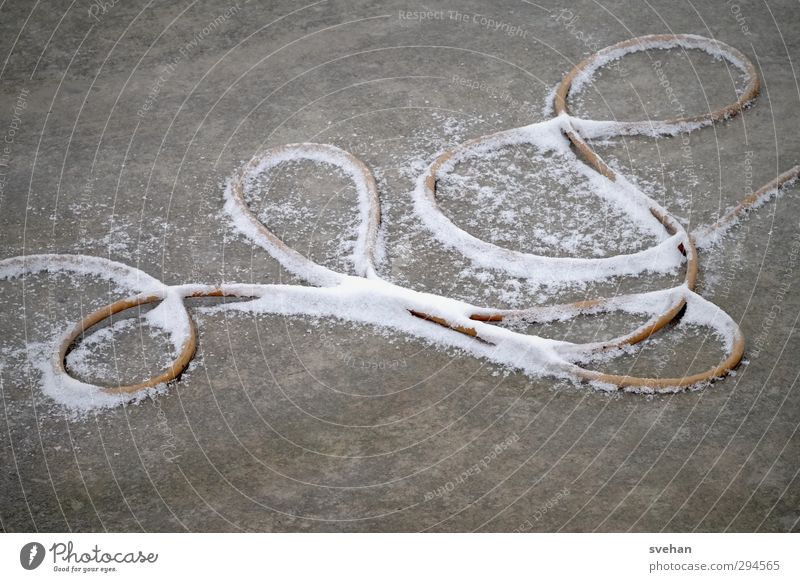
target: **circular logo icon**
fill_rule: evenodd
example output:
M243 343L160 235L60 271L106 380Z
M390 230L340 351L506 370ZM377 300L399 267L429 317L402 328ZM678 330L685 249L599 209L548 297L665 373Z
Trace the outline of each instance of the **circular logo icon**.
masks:
M40 566L45 557L45 549L43 545L37 542L30 542L23 546L20 552L20 562L23 568L27 570L33 570Z

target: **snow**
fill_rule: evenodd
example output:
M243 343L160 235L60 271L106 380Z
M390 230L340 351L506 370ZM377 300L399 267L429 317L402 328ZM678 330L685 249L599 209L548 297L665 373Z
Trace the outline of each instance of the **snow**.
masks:
M30 275L44 272L53 273L63 273L79 275L98 275L114 283L120 288L128 290L137 290L141 292L160 292L164 284L140 270L118 262L98 257L86 255L51 254L40 254L38 255L27 255L0 260L0 280L10 280Z
M227 283L216 285L193 283L169 286L140 270L106 259L82 255L31 255L0 260L0 281L47 272L102 277L133 297L156 296L160 303L145 316L146 323L167 334L175 355L191 340L192 324L184 298L218 292L252 299L200 308L200 312L232 312L335 319L372 325L416 336L436 346L453 347L536 377L546 375L574 379L577 362L591 360L601 343L576 343L549 339L470 319L471 315L496 311L460 300L410 288L380 277L375 262L386 255L374 177L359 160L337 147L320 144L291 144L257 155L229 179L224 190L224 210L234 230L271 254L283 267L313 286ZM635 133L656 136L696 130L701 124L596 121L561 115L544 121L496 133L458 146L450 158L408 164L419 175L410 196L418 223L445 247L455 250L469 260L478 280L490 281L490 272L521 279L533 287L581 285L617 277L676 273L687 260L678 247L689 247L689 235L674 217L623 175L612 181L596 172L575 155L564 132L573 130L585 138L608 138ZM430 184L433 174L443 181L467 160L496 155L501 150L526 145L541 155L552 155L559 163L549 170L556 181L566 183L576 175L586 181L587 192L625 216L646 246L639 251L606 255L598 248L592 257L539 255L506 248L467 233L441 212ZM244 194L257 186L258 180L280 165L301 160L336 167L352 180L357 194L357 224L349 258L356 275L345 274L316 263L286 245L269 230L270 215L264 224L247 206ZM580 313L619 312L657 317L682 300L687 303L682 322L712 329L729 352L739 332L737 324L722 310L681 284L667 289L619 296L580 309L564 306L545 306L526 309L523 315L539 322L566 320ZM64 335L51 342L28 345L29 362L40 374L43 393L70 410L83 411L134 402L166 391L165 385L130 395L110 395L101 386L86 383L60 372L54 355ZM698 48L729 61L746 72L746 64L729 51L712 47L701 37L686 36L677 41L648 43L647 48ZM89 348L110 339L117 327L111 326L84 338L70 356L69 365L83 373ZM600 67L642 47L631 47L600 51L597 61L574 79L573 90L579 91ZM572 253L586 245L579 232L562 239L541 231L538 238ZM499 217L510 225L520 219L520 213L506 209ZM411 315L413 311L446 321L451 329ZM653 212L668 217L673 234L668 234ZM458 133L459 127L444 123L448 136ZM489 204L496 191L488 188L482 192ZM596 390L617 389L596 382ZM457 327L470 333L453 331Z
M173 288L167 291L164 298L157 307L146 314L145 318L149 324L166 332L169 336L174 349L174 355L178 354L189 340L191 335L191 322L183 301L183 296Z

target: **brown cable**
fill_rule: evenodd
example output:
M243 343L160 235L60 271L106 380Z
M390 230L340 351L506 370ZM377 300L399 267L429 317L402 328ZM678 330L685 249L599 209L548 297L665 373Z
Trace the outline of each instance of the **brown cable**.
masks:
M376 183L372 173L361 160L342 150L321 144L292 144L282 146L253 159L235 178L232 185L232 201L253 226L287 259L317 274L319 284L335 284L337 273L318 265L287 245L252 214L244 197L244 181L247 171L267 157L294 150L303 158L303 151L343 154L360 174L368 189L369 213L367 219L366 261L368 270L361 276L375 276L374 269L375 248L381 215ZM670 119L657 123L661 127L677 127L679 131L720 121L738 115L759 93L759 83L755 68L749 59L735 49L719 42L686 35L652 35L630 39L599 51L574 67L562 80L555 93L554 108L557 115L568 114L568 100L570 91L577 76L593 66L601 55L620 49L644 50L660 43L676 43L684 48L702 48L705 43L716 48L721 47L745 65L749 79L745 89L736 101L704 115ZM675 378L655 378L608 374L571 364L564 369L584 380L614 385L618 388L645 388L660 391L689 386L724 376L740 363L744 350L744 337L737 327L730 354L714 368L697 374ZM70 349L78 338L91 327L124 310L162 300L163 295L149 294L120 300L101 308L84 318L67 333L59 348L57 371L69 375L65 362ZM197 345L197 334L194 323L188 314L190 332L176 359L159 375L137 384L103 388L105 392L113 394L136 392L172 381L185 370L195 353ZM686 297L682 296L664 312L630 333L613 341L599 344L594 351L604 351L635 344L647 339L680 316L686 306ZM797 178L800 173L800 167L795 167L744 199L732 210L707 229L709 233L727 227L741 215L757 205L777 188ZM574 128L564 133L576 149L592 168L613 181L618 177ZM457 149L475 146L493 138L495 134L472 140L440 155L431 166L425 182L434 205L438 170L455 155ZM686 257L685 285L690 291L694 289L699 269L697 250L691 235L679 248ZM480 323L500 322L511 316L523 317L537 313L535 308L527 310L481 310L471 315L471 319ZM410 308L410 314L481 340L480 333L476 328L453 324L443 318ZM602 311L611 300L601 298L557 306L552 306L571 314ZM650 210L670 235L678 231L674 220L655 206ZM210 291L196 292L190 297L215 297L237 295L215 288ZM647 124L632 123L643 128Z

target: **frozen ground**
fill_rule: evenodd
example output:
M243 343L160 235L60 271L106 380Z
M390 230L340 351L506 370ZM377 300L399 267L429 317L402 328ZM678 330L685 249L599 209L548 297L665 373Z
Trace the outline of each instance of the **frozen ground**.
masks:
M796 334L800 203L796 187L733 230L722 246L702 254L700 292L738 320L749 340L746 361L736 375L699 391L660 397L604 394L553 380L534 380L461 353L434 348L416 339L335 321L248 315L195 313L201 339L198 357L181 380L156 400L75 419L42 394L26 353L90 311L117 297L102 280L39 276L0 285L0 334L2 397L0 524L4 530L629 530L797 530L800 526L800 415ZM89 2L44 9L13 1L0 7L0 93L2 258L42 252L96 253L137 267L167 282L296 282L265 253L234 234L222 214L222 181L259 148L304 140L336 144L361 158L376 172L383 204L385 253L378 271L396 283L481 304L510 307L667 287L675 277L651 276L555 290L481 269L434 241L413 214L410 190L435 153L472 137L540 120L549 93L572 63L598 48L640 34L671 32L714 36L743 51L760 69L765 92L746 116L681 138L615 140L598 146L603 156L690 227L709 222L745 194L800 160L796 130L800 93L794 76L800 9L788 3L653 7L583 3L566 11L553 4L517 2L414 5L388 2L254 3L110 4L104 12ZM558 256L602 257L647 248L653 243L622 214L591 196L580 177L554 170L555 160L521 149L462 165L440 184L440 203L447 215L473 235L518 250ZM632 120L699 113L733 100L741 79L707 54L657 53L658 69L647 55L632 55L601 74L572 107L586 118ZM285 165L251 193L250 204L277 234L322 265L345 271L354 240L355 190L341 174L302 162ZM69 360L76 377L109 383L142 380L165 364L166 341L133 316L86 340ZM615 361L608 371L669 376L702 370L719 359L717 343L704 329L668 329L652 343ZM588 341L632 328L635 318L595 317L527 328L547 337Z

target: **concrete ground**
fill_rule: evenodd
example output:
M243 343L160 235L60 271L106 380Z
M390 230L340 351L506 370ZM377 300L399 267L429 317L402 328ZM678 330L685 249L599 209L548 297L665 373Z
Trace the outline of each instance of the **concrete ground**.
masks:
M409 337L335 321L199 313L200 353L186 374L158 399L76 418L45 397L26 357L26 345L50 340L82 314L115 298L102 280L39 276L0 284L0 388L0 528L6 531L800 531L800 398L798 352L800 198L795 187L735 228L723 245L703 255L699 291L739 321L749 341L745 362L734 376L697 391L657 397L603 393L547 378L536 379ZM60 1L44 4L15 0L0 3L0 134L4 135L0 200L0 258L43 252L96 254L134 265L169 283L226 281L295 282L264 252L239 238L221 215L221 183L261 147L304 141L332 142L362 158L379 175L387 250L380 273L403 285L491 305L520 305L664 286L671 277L610 281L585 289L546 290L475 268L420 228L408 198L415 177L437 151L478 135L546 119L545 100L564 72L589 52L636 35L672 32L712 36L742 50L758 66L765 90L754 107L741 117L682 138L613 140L597 150L689 225L706 223L745 194L800 161L800 94L794 68L800 60L800 5L791 0L700 3L578 2L566 8L549 0L496 2L256 1ZM507 152L490 164L460 169L473 185L440 188L442 207L453 220L478 236L521 250L564 254L575 233L585 236L580 252L629 252L642 244L613 210L572 198L572 186L547 173L547 161L529 152ZM597 119L641 119L700 113L734 98L741 81L722 61L673 53L629 56L573 102L576 114ZM352 188L334 172L299 163L279 172L257 200L268 224L291 244L323 264L343 270L354 205ZM677 376L713 364L721 352L709 332L678 327L606 369ZM164 346L135 325L110 345L88 350L91 369L75 372L102 381L148 377L164 358ZM589 339L634 325L618 316L530 329L551 336ZM492 208L475 184L490 182L492 166L515 178L509 196ZM538 249L544 229L550 249ZM656 77L655 57L666 76Z

